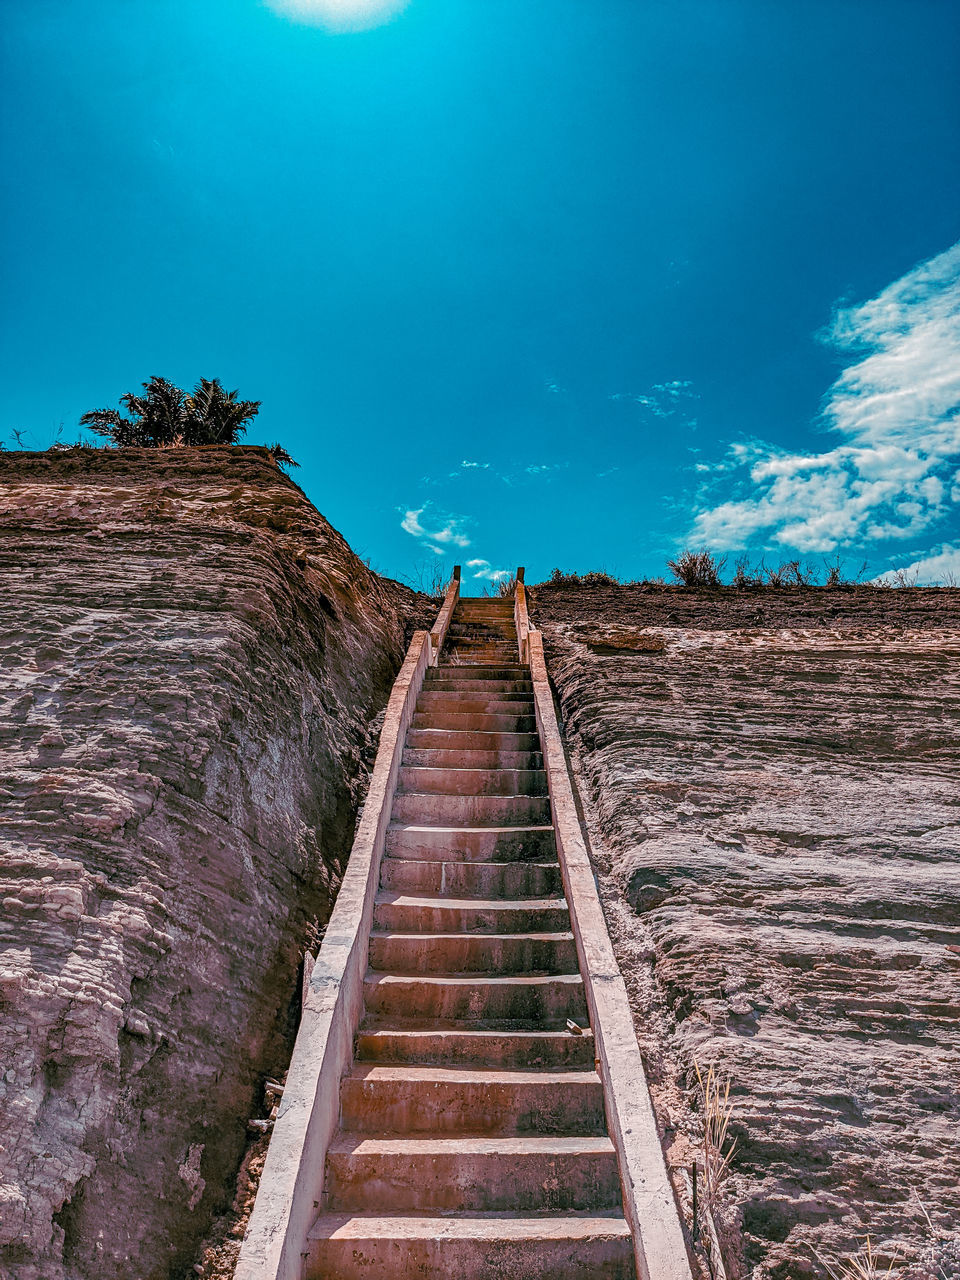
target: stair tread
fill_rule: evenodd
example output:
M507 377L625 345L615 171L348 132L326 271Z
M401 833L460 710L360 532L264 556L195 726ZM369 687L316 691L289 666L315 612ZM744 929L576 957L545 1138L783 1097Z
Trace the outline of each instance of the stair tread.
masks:
M474 973L459 971L447 973L425 972L409 974L369 969L364 980L384 987L392 983L403 984L417 983L432 986L463 986L481 983L498 986L532 986L540 984L561 983L572 985L583 985L579 972L556 974L543 971L532 974L526 971L508 974L492 973L482 971ZM485 937L492 935L478 935Z
M576 1037L566 1027L544 1028L537 1026L525 1026L504 1028L499 1026L484 1026L483 1022L475 1023L452 1022L448 1020L421 1019L411 1026L407 1022L382 1015L366 1015L359 1029L363 1035L383 1034L388 1035L399 1034L426 1037L442 1033L454 1036L459 1035L466 1037L488 1037L495 1039L514 1037L520 1038L533 1036L559 1040L592 1038L592 1031L586 1026Z
M375 899L376 904L421 907L432 909L443 907L454 909L476 910L482 908L494 911L519 910L528 911L540 909L556 910L567 906L566 899L562 897L519 899L503 899L455 898L444 895L418 895L380 890ZM391 932L409 932L395 930Z
M451 832L470 831L482 831L486 836L493 832L506 832L510 835L517 833L536 831L553 831L553 822L546 822L522 823L518 826L504 827L480 827L470 826L466 827L436 826L432 823L416 822L393 822L389 825L396 831L428 831L432 832L447 831ZM411 796L416 793L410 792Z
M422 941L432 940L455 941L467 939L480 941L485 945L499 940L513 942L524 939L533 939L539 941L569 941L573 939L573 931L535 931L503 934L491 933L479 934L473 931L439 932L422 933L395 929L393 930L372 930L370 935L371 939L389 940L413 938Z
M592 1236L613 1236L630 1239L629 1227L621 1212L599 1213L595 1211L581 1211L549 1216L541 1216L506 1213L440 1213L433 1215L401 1214L382 1216L377 1214L325 1213L318 1217L309 1233L309 1239L350 1238L464 1239L511 1240L576 1240Z
M559 864L557 859L547 860L540 858L536 860L517 860L503 861L492 864L484 864L450 855L431 859L415 859L389 854L385 854L386 858L395 863L406 863L417 866L459 866L472 867L490 865L500 868L520 867L527 868L556 868ZM485 827L485 831L492 830Z
M595 1085L599 1079L595 1070L567 1070L551 1071L540 1069L516 1069L449 1067L418 1064L407 1065L354 1063L345 1078L372 1081L395 1082L413 1082L418 1081L460 1084L528 1084L540 1081L554 1086L559 1083Z
M341 1132L330 1144L328 1151L335 1154L357 1153L372 1154L480 1154L511 1155L515 1154L612 1153L615 1149L610 1138L605 1135L583 1136L553 1135L492 1136L486 1135L428 1136L420 1134L412 1137L402 1133L374 1136L361 1133Z

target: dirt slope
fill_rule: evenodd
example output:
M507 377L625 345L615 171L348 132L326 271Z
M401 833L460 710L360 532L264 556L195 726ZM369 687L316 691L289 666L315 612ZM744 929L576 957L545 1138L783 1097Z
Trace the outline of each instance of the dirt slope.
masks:
M387 696L418 601L408 590L374 576L261 449L0 454L0 586L4 602L0 658L0 1271L14 1280L152 1280L188 1272L211 1215L228 1203L265 1074L283 1070L297 1014L298 975L304 943L326 919L342 859L348 850L372 723Z
M928 1257L924 1275L960 1276L958 1141L960 1130L960 591L875 590L697 593L639 588L537 588L534 616L542 626L590 825L608 916L629 986L673 1161L689 1166L697 1127L690 1114L692 1059L715 1064L733 1079L738 1150L723 1209L732 1274L762 1280L824 1276L810 1249L835 1258L870 1235L906 1258ZM916 1196L951 1243L934 1247ZM661 653L631 649L652 636L664 638Z

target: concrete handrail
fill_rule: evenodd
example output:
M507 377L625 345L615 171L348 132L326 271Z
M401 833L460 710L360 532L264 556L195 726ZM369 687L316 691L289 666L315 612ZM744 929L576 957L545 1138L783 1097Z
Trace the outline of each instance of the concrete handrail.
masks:
M623 978L614 955L578 815L544 657L542 633L529 629L520 646L526 645L534 694L536 718L547 776L560 865L596 1047L597 1065L603 1082L608 1130L617 1152L624 1194L624 1208L633 1238L638 1280L693 1280L678 1210L669 1179ZM518 582L517 616L527 608L520 600L522 584Z
M454 569L450 580L445 591L444 600L430 636L432 651L430 665L434 666L438 665L440 653L459 597L461 568L458 564Z
M526 664L528 660L527 649L527 639L530 629L530 625L524 576L525 570L520 566L517 570L515 593L514 613L517 635L519 654L521 664Z
M381 862L405 739L432 654L431 633L416 631L390 696L367 797L346 870L312 973L281 1102L256 1200L235 1271L235 1280L300 1280L302 1255L321 1202L326 1151L339 1122L340 1079L352 1062L354 1036L362 1015L364 975L367 967L369 940ZM432 634L444 635L450 617L442 625L439 617ZM458 582L455 578L449 586L441 617Z

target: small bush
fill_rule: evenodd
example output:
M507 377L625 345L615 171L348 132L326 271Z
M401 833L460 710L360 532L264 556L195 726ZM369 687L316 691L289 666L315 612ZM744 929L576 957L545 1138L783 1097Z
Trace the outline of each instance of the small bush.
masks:
M606 587L619 585L619 579L603 571L591 571L582 575L575 573L566 573L555 567L551 572L548 581L550 585L569 588L585 586L590 587Z
M298 468L300 464L295 460L283 446L278 443L266 447L277 466L283 468Z
M720 575L726 563L726 557L713 556L705 550L697 551L685 549L678 558L667 563L677 583L690 588L708 588L722 585Z
M765 574L767 585L773 587L805 587L817 585L818 576L817 571L813 566L805 565L798 559L780 563L776 569L768 569L761 561L761 572Z
M751 570L748 557L745 555L738 558L736 562L732 583L733 587L742 588L761 586L762 580L757 571Z

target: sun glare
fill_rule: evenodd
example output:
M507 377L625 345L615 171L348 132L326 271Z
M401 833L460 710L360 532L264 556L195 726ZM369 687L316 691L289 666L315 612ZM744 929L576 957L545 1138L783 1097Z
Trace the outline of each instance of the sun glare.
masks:
M267 0L268 6L277 12L300 23L324 27L332 31L355 31L368 29L387 21L405 7L409 0Z

